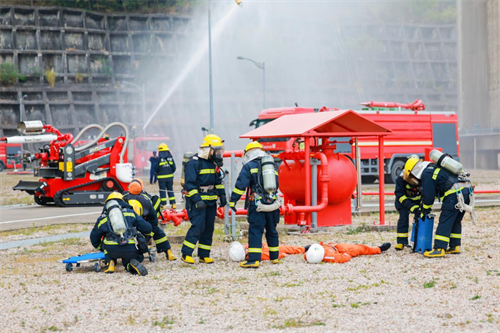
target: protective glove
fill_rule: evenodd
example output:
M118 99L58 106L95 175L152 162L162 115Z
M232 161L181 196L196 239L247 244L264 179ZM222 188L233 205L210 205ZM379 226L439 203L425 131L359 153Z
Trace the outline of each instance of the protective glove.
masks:
M420 217L423 221L424 220L426 215L430 214L431 210L429 209L425 209L421 211Z
M206 208L207 207L206 203L202 200L198 201L195 205L195 206L198 210L202 210Z
M229 202L229 205L231 209L235 212L237 211L236 206L235 208L236 202Z
M225 207L227 204L227 200L225 196L221 196L220 199L220 207Z

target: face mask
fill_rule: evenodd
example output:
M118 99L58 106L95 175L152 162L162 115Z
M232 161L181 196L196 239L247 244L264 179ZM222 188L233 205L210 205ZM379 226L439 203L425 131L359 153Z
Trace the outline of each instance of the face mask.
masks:
M222 167L223 165L223 161L224 147L214 147L216 148L212 148L211 159L217 166Z

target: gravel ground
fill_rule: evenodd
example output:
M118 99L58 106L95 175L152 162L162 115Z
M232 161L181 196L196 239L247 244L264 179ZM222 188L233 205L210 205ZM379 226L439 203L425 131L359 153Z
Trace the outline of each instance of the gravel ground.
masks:
M500 207L479 209L480 222L473 226L467 218L464 224L463 253L441 259L427 259L417 254L395 252L393 248L381 255L354 258L347 264L306 264L302 256L289 256L281 266L265 263L258 270L243 270L227 258L229 244L222 241L221 224L217 230L213 254L216 264L188 266L179 262L168 262L162 257L154 263L145 262L150 274L145 277L132 276L120 267L114 275L93 272L89 266L67 273L58 259L93 251L87 239L75 239L23 248L2 251L0 278L0 310L7 325L1 329L5 332L45 332L54 331L77 332L150 332L168 329L181 332L192 331L309 331L387 332L404 331L432 332L439 330L496 332L500 331L500 247L498 243L498 219ZM395 242L395 232L375 232L359 227L323 235L281 236L282 243L303 245L318 241L353 242L378 245L386 241ZM371 221L369 216L356 218L356 223ZM0 239L11 238L12 234L0 234ZM180 252L180 245L173 245L175 254Z

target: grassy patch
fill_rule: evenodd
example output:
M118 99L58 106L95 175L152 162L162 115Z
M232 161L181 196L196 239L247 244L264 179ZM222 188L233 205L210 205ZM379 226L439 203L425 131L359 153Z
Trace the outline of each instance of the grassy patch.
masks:
M152 326L157 326L163 329L164 328L168 325L173 325L175 321L174 322L174 318L164 317L160 320L156 320L152 322Z
M348 235L354 235L362 233L369 232L371 231L369 227L367 225L363 224L362 225L355 228L352 228L348 230L345 234Z
M483 296L477 295L476 295L471 298L469 299L472 300L476 300L481 298Z
M301 320L302 319L288 318L290 319L286 319L283 325L273 325L272 328L283 329L296 328L314 326L326 326L326 323L325 323L321 321L314 320L316 321L309 321L309 322Z
M424 283L423 287L427 289L427 288L431 288L435 287L436 282L434 281L436 280L433 280L429 281L425 283Z

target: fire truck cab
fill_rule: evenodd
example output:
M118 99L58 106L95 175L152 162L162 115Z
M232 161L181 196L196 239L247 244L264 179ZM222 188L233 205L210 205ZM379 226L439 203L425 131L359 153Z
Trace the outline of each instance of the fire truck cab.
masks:
M426 148L441 148L455 159L459 159L458 122L456 112L434 111L425 111L425 105L418 100L410 104L404 104L381 102L371 102L361 103L365 107L359 110L353 110L368 119L392 131L393 135L387 136L384 141L384 149L385 181L393 184L400 174L409 155L414 154L424 157ZM378 138L364 137L358 140L360 152L362 178L364 183L370 183L378 180ZM319 108L286 107L282 108L266 109L261 111L257 119L253 120L250 125L256 128L287 114L296 114L333 111L339 109L323 107ZM272 153L279 153L294 144L289 138L278 138L266 139L259 139L265 149ZM340 152L353 159L355 155L353 143L339 143L352 140L350 138L336 138L329 141L338 141L336 151Z

